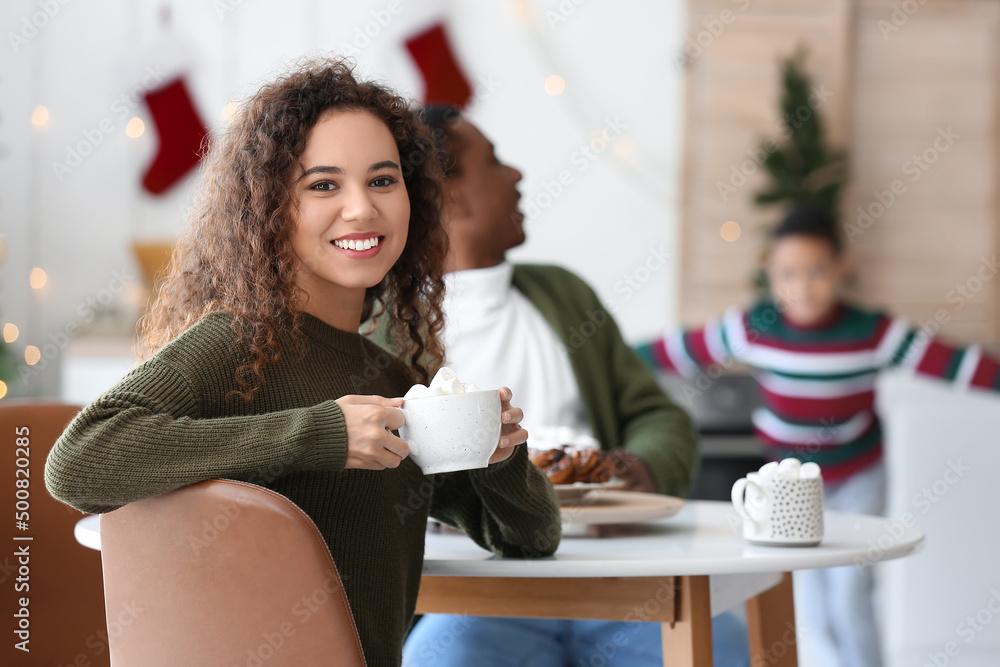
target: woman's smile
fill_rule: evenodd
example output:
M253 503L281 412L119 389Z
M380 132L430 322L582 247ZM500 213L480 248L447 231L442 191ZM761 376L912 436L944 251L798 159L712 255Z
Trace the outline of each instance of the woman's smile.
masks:
M386 237L375 232L366 232L364 233L355 233L343 236L331 241L334 246L349 257L355 259L364 259L373 257L379 253L382 247L382 242Z

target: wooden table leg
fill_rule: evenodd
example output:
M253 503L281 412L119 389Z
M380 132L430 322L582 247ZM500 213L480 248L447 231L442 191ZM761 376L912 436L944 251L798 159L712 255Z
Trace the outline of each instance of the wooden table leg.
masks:
M711 612L709 576L683 576L679 578L679 599L677 619L674 623L665 622L661 625L664 665L682 665L694 667L713 667L712 645Z
M751 665L761 664L771 667L797 667L797 640L795 628L792 574L787 571L778 585L748 600L746 604Z

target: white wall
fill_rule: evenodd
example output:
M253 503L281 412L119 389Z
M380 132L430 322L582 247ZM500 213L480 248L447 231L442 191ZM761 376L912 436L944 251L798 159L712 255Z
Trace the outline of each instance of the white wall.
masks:
M611 3L549 0L448 3L400 0L398 14L388 13L389 0L299 0L278 3L261 0L174 0L172 37L158 45L160 3L123 0L7 0L0 5L0 146L0 232L7 234L7 259L0 266L0 322L14 321L23 332L14 349L33 343L44 350L40 374L10 384L13 395L54 395L66 324L119 330L135 317L141 296L130 244L135 239L172 238L179 232L196 177L159 198L141 192L138 182L157 144L151 118L141 101L126 113L121 96L136 91L146 70L169 72L186 62L196 105L207 123L219 128L224 104L252 92L256 84L294 56L352 46L363 69L413 96L420 95L420 77L402 42L437 16L447 15L454 47L471 80L485 91L469 114L497 145L500 157L524 171L523 202L548 205L528 223L529 242L514 254L515 260L559 262L584 275L618 314L627 337L634 339L653 334L674 321L676 262L657 265L655 254L673 254L680 140L680 79L673 55L681 39L683 3L635 0ZM634 150L625 157L608 148L591 162L579 149L615 118ZM112 128L77 167L60 179L52 167L104 122ZM566 92L556 98L545 93L542 82L551 73L565 77ZM50 279L46 288L32 292L27 283L31 266L44 267ZM132 114L146 120L147 132L139 139L128 139L123 131ZM30 114L38 103L47 106L51 119L42 129L30 126ZM90 322L95 307L115 293L110 313ZM560 195L546 199L562 171L565 184ZM116 273L134 280L121 291Z

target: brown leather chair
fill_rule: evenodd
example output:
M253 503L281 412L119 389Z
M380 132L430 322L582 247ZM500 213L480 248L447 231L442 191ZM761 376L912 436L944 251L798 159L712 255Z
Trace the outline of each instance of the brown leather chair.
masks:
M112 663L116 667L228 667L233 665L266 667L365 666L353 617L335 565L324 540L312 520L286 497L258 486L230 480L211 480L133 503L101 516L100 528Z
M86 515L52 498L44 487L44 464L53 444L81 407L61 403L4 401L0 406L0 510L4 523L4 545L0 558L0 612L4 620L4 639L0 646L0 664L33 667L86 664L101 667L109 666L100 554L77 543L74 537L74 525ZM28 601L29 653L14 646L23 639L11 634L13 615L19 611L22 596ZM28 494L26 515L19 515L17 491ZM27 438L28 448L18 447L18 438ZM20 530L16 522L26 518L27 530ZM27 549L24 563L18 552ZM30 537L30 540L12 540L12 537Z

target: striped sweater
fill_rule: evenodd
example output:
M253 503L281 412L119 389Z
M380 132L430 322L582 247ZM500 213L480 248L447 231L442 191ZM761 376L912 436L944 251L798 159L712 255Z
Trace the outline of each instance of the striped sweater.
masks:
M761 302L749 310L732 308L722 317L697 330L674 332L638 348L639 355L651 366L692 378L713 368L724 369L738 361L750 366L761 389L763 405L752 414L755 431L774 459L793 457L819 463L826 481L839 481L877 461L882 455L882 432L874 408L874 381L881 370L892 367L906 368L922 375L943 379L963 387L1000 390L1000 362L983 354L977 346L956 349L910 327L904 319L877 312L868 312L840 303L823 324L813 327L798 327L782 316L774 302Z

